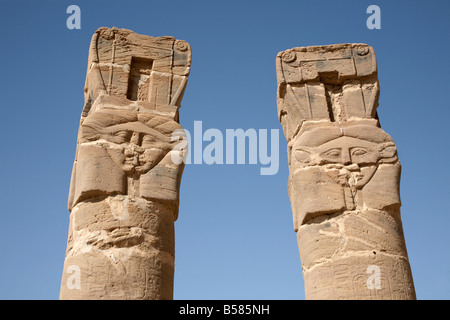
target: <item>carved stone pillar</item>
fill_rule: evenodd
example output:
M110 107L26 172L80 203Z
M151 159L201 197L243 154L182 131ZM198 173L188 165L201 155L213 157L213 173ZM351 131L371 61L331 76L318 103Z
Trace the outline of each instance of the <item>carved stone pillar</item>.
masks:
M307 299L415 299L415 291L401 224L399 186L401 168L393 139L380 128L376 110L378 105L379 88L375 55L372 47L364 44L338 44L325 46L300 47L278 53L276 60L278 85L277 92L278 115L288 143L289 178L288 189L293 215L294 226L297 236Z
M185 133L178 122L178 112L190 69L191 51L188 43L169 37L152 37L137 34L129 30L113 28L101 28L93 35L90 47L85 90L85 104L82 112L69 195L70 226L60 294L60 299L173 299L174 258L174 224L178 214L180 182L184 164L171 160L183 155L174 146Z

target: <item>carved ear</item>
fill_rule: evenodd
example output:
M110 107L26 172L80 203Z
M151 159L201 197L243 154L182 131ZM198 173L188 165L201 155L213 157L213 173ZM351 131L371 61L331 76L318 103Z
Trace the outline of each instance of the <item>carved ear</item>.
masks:
M397 149L395 145L387 145L382 151L381 149L381 154L383 158L391 158L397 155Z
M100 135L97 130L90 126L81 126L80 134L79 138L81 143L82 142L86 142L93 141L100 139Z

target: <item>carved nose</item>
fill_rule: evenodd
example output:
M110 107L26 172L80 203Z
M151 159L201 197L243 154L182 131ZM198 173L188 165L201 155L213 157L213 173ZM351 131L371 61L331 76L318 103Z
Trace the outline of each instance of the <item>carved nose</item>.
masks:
M136 153L141 154L145 151L144 148L141 147L137 145L133 145L132 148L133 152Z
M124 151L125 156L130 157L132 157L134 153L132 149L133 148L126 148Z
M135 154L142 154L145 150L140 146L141 142L141 134L138 132L133 132L128 145L124 151L125 155L128 157L133 157L137 155Z
M349 151L343 151L342 154L342 163L345 165L351 164L351 159Z
M124 154L128 157L133 157L141 154L144 153L145 150L143 148L139 146L134 144L129 144L131 145L126 148L125 147Z
M135 145L138 146L140 145L140 134L137 132L133 132L131 139L130 138L130 143Z

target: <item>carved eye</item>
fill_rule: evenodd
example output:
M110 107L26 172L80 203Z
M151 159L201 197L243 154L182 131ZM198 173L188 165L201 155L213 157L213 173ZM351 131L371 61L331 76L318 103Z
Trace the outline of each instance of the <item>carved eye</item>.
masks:
M129 136L129 132L127 131L119 131L115 133L115 136L123 138L127 138Z
M128 142L131 136L131 132L124 130L116 132L113 135L115 139L114 142L119 143L121 143Z
M356 149L352 150L352 155L359 156L364 155L368 152L362 148L354 148Z
M152 146L155 142L154 138L153 137L149 135L145 135L142 139L142 145L143 147L147 147L147 148Z
M340 149L332 149L327 151L322 154L324 156L333 158L337 158L341 156L341 152Z
M294 151L294 155L297 161L301 162L302 163L307 163L309 162L311 157L309 152L308 152L304 150L298 149Z

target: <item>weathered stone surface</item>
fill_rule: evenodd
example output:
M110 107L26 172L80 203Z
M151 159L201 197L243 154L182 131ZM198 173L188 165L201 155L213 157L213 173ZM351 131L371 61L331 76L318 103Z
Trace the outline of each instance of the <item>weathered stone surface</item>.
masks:
M179 137L185 134L178 122L178 111L190 70L191 50L187 42L168 37L154 37L139 35L129 30L113 28L100 28L94 35L91 42L85 90L85 104L82 113L67 208L71 211L68 242L60 293L60 299L173 299L174 249L174 222L178 217L179 192L183 163L173 163L172 158L175 152L178 158L182 151L174 149Z
M307 299L415 299L415 294L400 217L400 202L399 188L401 167L394 142L380 127L376 110L378 104L379 88L374 50L366 44L338 44L334 45L295 48L279 53L276 58L278 86L277 95L278 113L288 144L289 177L288 190L292 206L294 227L297 234Z

